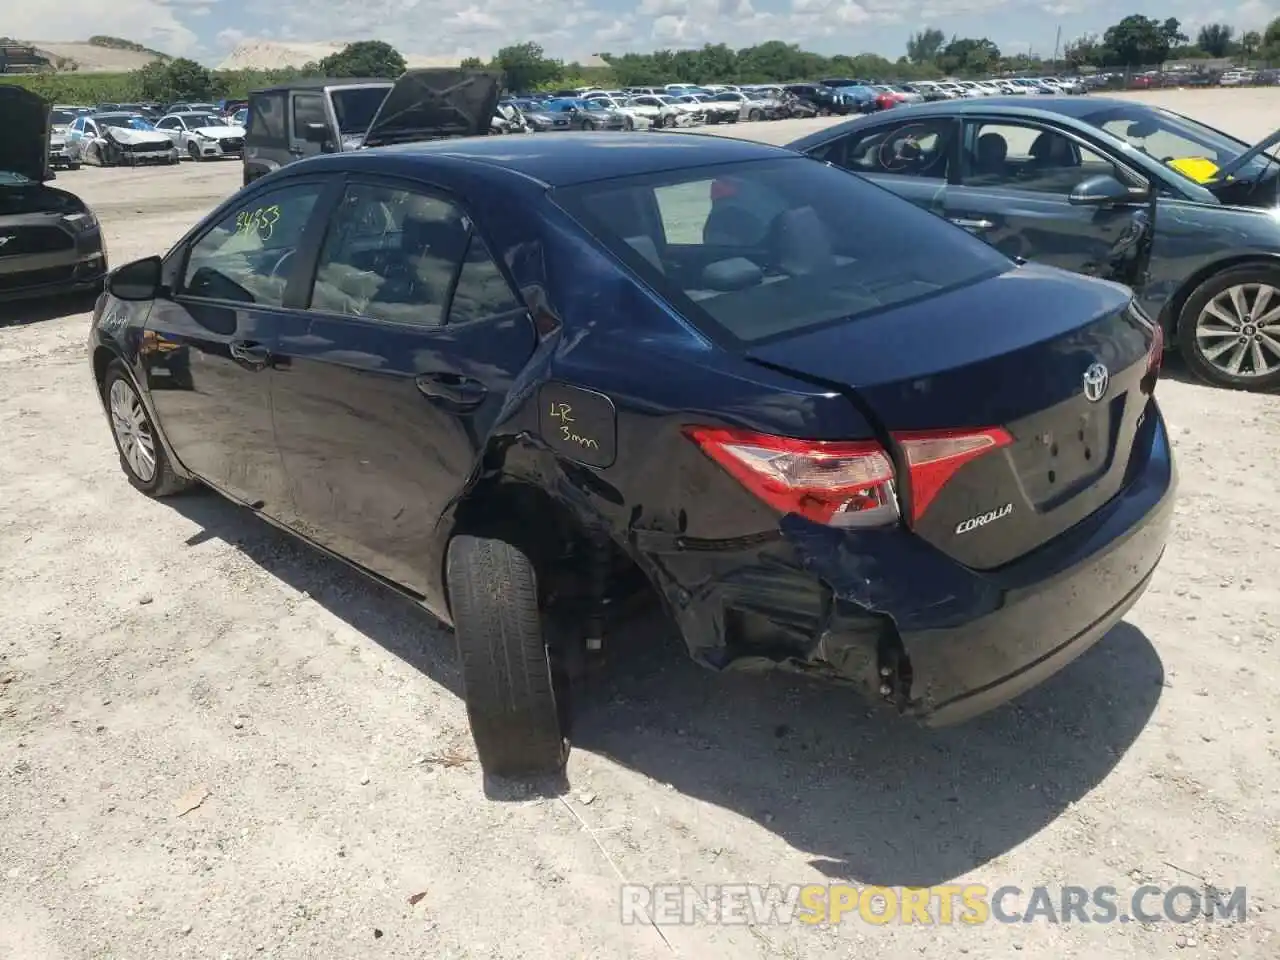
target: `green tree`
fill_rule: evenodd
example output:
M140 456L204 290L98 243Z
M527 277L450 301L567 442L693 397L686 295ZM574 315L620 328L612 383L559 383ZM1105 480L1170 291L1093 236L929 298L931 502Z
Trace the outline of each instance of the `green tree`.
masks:
M1182 31L1180 21L1176 18L1167 18L1160 26L1160 32L1167 41L1169 46L1172 47L1189 42L1189 37L1186 33Z
M1215 23L1202 26L1197 34L1196 46L1211 56L1217 58L1226 57L1231 49L1235 30L1229 25L1222 23Z
M1063 59L1073 70L1078 70L1083 66L1101 66L1105 58L1103 48L1096 35L1088 34L1067 43L1063 52Z
M378 77L393 78L398 77L405 72L406 64L402 55L388 44L382 41L368 40L351 43L342 50L320 60L317 67L321 74L328 77Z
M132 74L140 96L145 99L161 101L188 100L211 100L225 96L228 89L227 80L190 59L181 58L167 62L152 61Z
M1258 31L1247 31L1241 38L1240 44L1241 50L1247 60L1254 57L1262 47L1262 37Z
M918 65L932 63L936 60L946 41L945 33L935 28L926 28L914 34L908 39L906 47L907 59L912 63Z
M563 74L563 65L558 61L547 58L542 46L533 41L501 48L491 64L503 72L505 86L512 91L530 91L544 85L558 82Z
M1108 29L1103 38L1102 65L1135 67L1161 64L1166 60L1173 41L1169 28L1172 23L1176 37L1177 20L1166 20L1163 25L1153 19L1140 15L1129 15Z
M482 69L485 65L481 59L477 57L468 57L461 60L460 67L464 69Z
M938 55L936 63L945 73L989 73L997 69L1001 56L999 49L993 42L986 38L977 39L969 38L953 38Z

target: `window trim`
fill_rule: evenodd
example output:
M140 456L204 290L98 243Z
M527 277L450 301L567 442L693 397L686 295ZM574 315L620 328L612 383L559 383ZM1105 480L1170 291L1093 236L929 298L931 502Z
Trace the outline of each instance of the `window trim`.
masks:
M1129 181L1125 184L1132 189L1143 183L1152 196L1157 194L1156 183L1153 179L1122 160L1103 145L1067 127L1045 120L1014 115L984 114L967 114L962 118L964 125L959 141L960 145L968 140L971 131L978 129L985 123L1027 127L1041 131L1059 134L1075 144L1100 156L1114 165ZM955 185L972 189L1009 190L1020 194L1045 198L1058 198L1065 203L1065 196L1045 191L1019 189L1015 186L999 185L981 185L968 183L964 178L969 172L968 152L962 149L957 165ZM1136 194L1134 202L1138 201Z
M256 309L305 313L305 307L297 306L300 271L304 264L310 264L308 272L313 275L319 251L316 234L324 235L321 228L327 224L336 206L336 198L341 196L342 176L309 174L280 180L234 195L211 214L178 243L166 258L166 273L171 283L171 299L176 303L189 302L227 307L240 310ZM216 228L225 217L255 204L264 196L276 192L314 184L318 186L317 199L299 237L294 264L290 270L281 304L262 304L193 295L182 289L193 249ZM177 256L172 266L167 263L175 252Z
M370 326L418 331L429 334L455 327L462 328L509 316L517 310L528 312L525 301L501 257L497 255L482 226L463 199L447 187L430 181L387 175L363 173L350 173L340 177L341 189L337 191L312 255L308 259L305 273L297 278L302 291L300 308L310 316ZM427 326L419 323L375 317L360 317L312 308L310 304L320 264L319 260L329 233L329 229L349 188L360 185L386 189L416 192L454 205L469 222L468 240L461 259L455 266L441 312L442 322L437 326ZM474 240L478 236L505 282L516 306L508 310L456 323L451 320L454 296Z

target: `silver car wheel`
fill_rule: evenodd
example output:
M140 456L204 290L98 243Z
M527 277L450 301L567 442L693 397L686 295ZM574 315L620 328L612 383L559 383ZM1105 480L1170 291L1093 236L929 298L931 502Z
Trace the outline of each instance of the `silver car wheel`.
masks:
M109 393L109 409L113 430L122 455L129 469L140 482L148 483L154 478L156 470L155 441L142 404L134 389L124 379L117 379L112 383Z
M1280 369L1280 290L1266 283L1248 283L1232 286L1221 292L1206 304L1197 320L1195 332L1197 349L1208 363L1234 377L1250 378L1264 376Z

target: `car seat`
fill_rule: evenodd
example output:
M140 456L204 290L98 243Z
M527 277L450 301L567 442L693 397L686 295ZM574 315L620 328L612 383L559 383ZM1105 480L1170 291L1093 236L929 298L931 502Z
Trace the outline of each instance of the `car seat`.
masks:
M1043 132L1033 142L1029 151L1034 167L1041 169L1049 169L1078 166L1079 162L1070 142L1067 138L1055 133Z
M838 264L827 228L813 208L807 206L785 211L773 219L769 232L770 265L789 276L804 276L835 268Z
M984 134L978 138L976 146L976 153L974 157L974 172L980 175L1002 177L1007 174L1006 160L1008 153L1008 143L1002 135L993 132Z

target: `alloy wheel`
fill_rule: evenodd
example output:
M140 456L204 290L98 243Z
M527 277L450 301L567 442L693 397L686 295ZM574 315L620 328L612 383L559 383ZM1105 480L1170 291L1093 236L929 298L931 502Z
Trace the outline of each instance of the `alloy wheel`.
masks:
M1206 303L1197 319L1195 329L1196 347L1206 362L1232 377L1243 378L1260 377L1280 371L1280 289L1265 283L1246 283L1232 286L1220 292Z
M155 442L146 413L137 394L124 379L116 379L111 385L109 392L109 411L114 433L124 459L129 468L140 481L147 484L154 478L156 470L156 455Z

